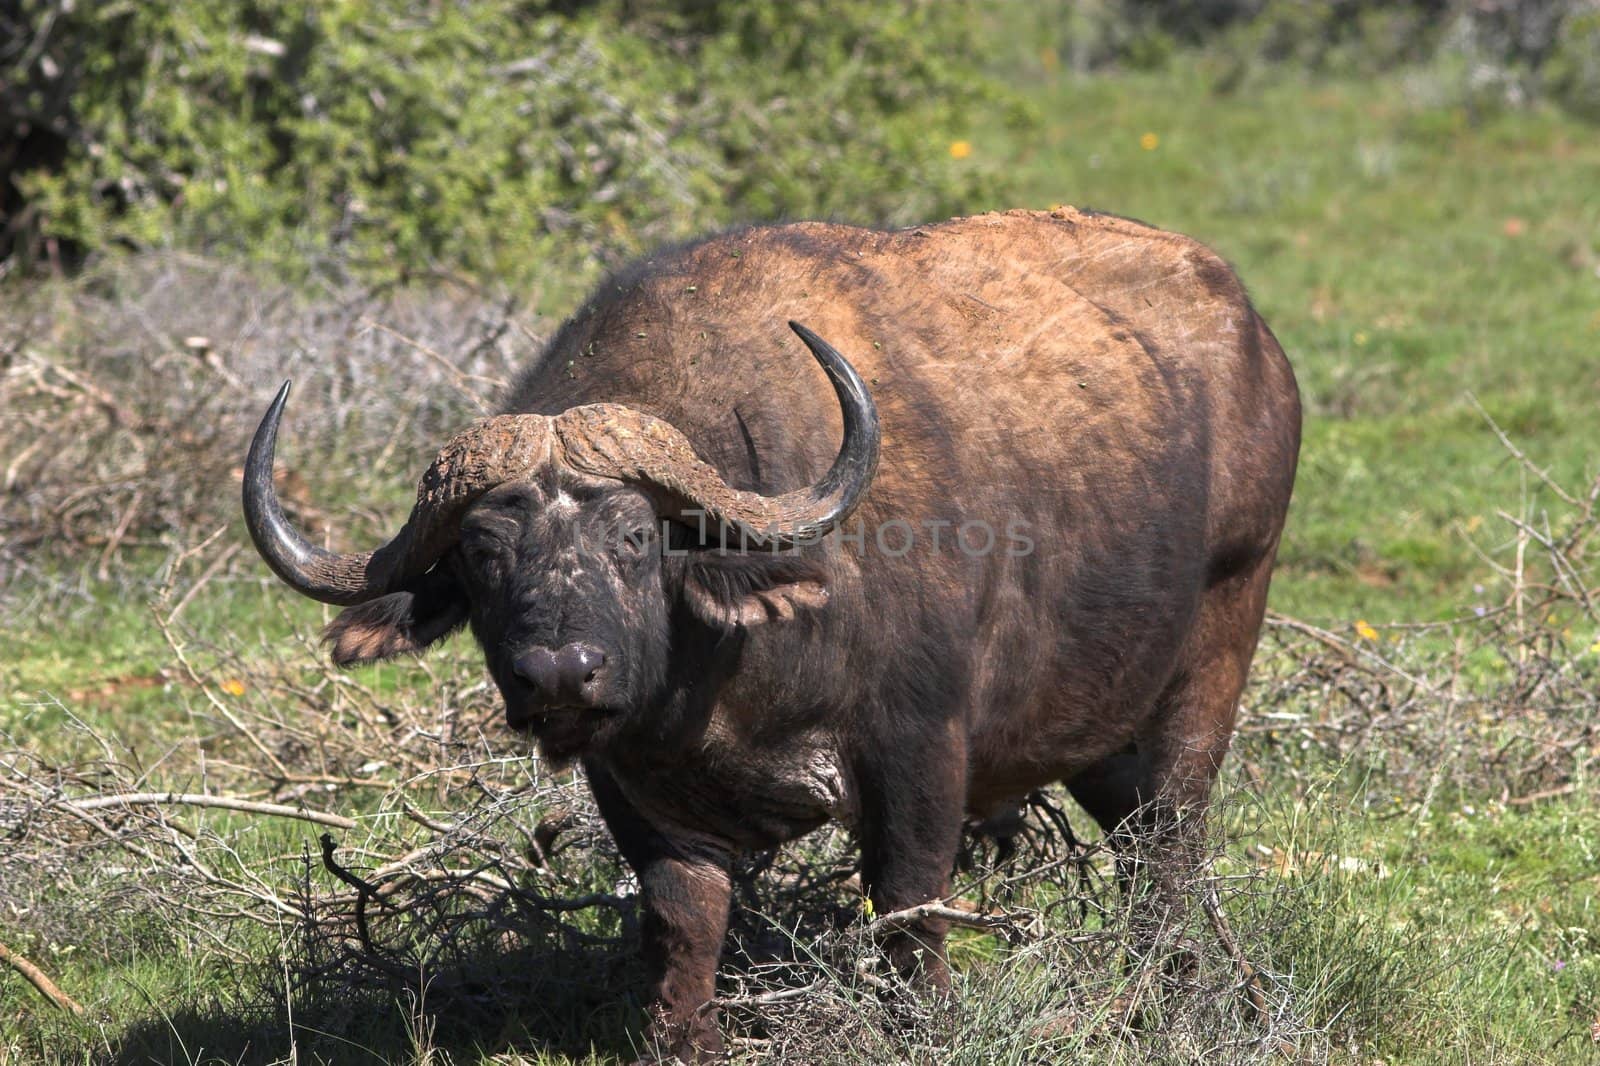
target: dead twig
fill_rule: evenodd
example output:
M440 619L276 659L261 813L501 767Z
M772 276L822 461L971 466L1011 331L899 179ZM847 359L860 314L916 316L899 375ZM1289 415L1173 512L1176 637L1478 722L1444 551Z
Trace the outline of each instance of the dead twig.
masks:
M323 833L319 838L322 862L325 868L340 880L356 889L358 894L354 914L359 939L363 949L376 955L377 949L371 940L365 911L368 899L377 898L380 905L388 906L376 887L339 864L335 858L336 843L331 834Z
M1264 992L1259 974L1242 951L1221 907L1220 899L1214 883L1208 881L1200 893L1202 908L1215 936L1234 964L1240 979L1240 986L1258 1022L1264 1024L1270 1020Z
M487 385L500 390L508 389L508 384L504 379L469 373L460 370L443 355L432 348L368 317L362 324L367 328L379 331L387 335L418 352L431 361L448 375L456 389L475 404L481 413L489 410L478 389L472 388L474 384Z
M1570 782L1559 786L1540 790L1526 795L1511 797L1505 801L1508 805L1517 806L1529 806L1547 800L1571 794L1577 790L1577 783Z
M878 936L891 931L899 930L923 921L932 920L1001 935L1013 947L1023 942L1028 938L1023 924L1032 918L1031 913L1021 912L1015 914L1006 912L976 913L960 909L942 901L932 901L879 916L867 926L869 936Z
M144 805L175 805L226 809L247 813L290 818L348 830L357 828L359 824L355 820L338 815L280 804L238 799L232 797L207 794L163 792L119 793L62 801L67 805L81 811L134 807Z
M1536 465L1510 438L1481 404L1475 394L1468 390L1466 397L1495 434L1502 445L1520 464L1560 498L1564 502L1573 507L1580 507L1579 501L1555 481L1546 470Z
M27 958L14 952L4 943L0 941L0 961L8 965L30 983L43 996L60 1009L76 1016L83 1016L84 1008L59 988L49 976Z

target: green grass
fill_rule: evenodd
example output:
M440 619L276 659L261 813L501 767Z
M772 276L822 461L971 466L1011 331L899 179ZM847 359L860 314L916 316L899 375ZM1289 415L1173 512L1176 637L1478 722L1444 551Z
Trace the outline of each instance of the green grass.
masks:
M1011 160L1014 189L1010 206L1069 202L1128 214L1202 238L1235 263L1296 366L1308 406L1300 477L1272 596L1275 609L1332 625L1445 617L1471 609L1492 577L1468 540L1501 557L1509 531L1494 512L1544 507L1549 497L1511 460L1467 398L1469 390L1529 455L1565 484L1580 488L1600 465L1600 195L1600 139L1593 128L1541 109L1481 114L1439 99L1429 70L1324 82L1266 72L1224 93L1207 63L1182 58L1164 72L1033 78L1042 127L1025 139L1010 131L972 133L972 151ZM1266 869L1264 886L1232 902L1235 922L1276 973L1290 975L1297 1004L1328 1037L1306 1050L1340 1063L1600 1062L1586 1028L1600 1016L1600 820L1591 784L1550 802L1507 808L1495 794L1377 797L1359 784L1367 766L1323 766L1321 776L1282 758L1262 765L1265 785L1233 784L1258 798L1232 818L1226 870ZM0 938L34 958L97 1014L91 1023L54 1016L15 975L0 972L0 1063L98 1061L129 1040L123 1061L288 1060L292 1049L281 1019L255 1014L274 965L267 937L238 945L258 966L174 953L182 940L133 911L89 910L57 936L20 939L0 885ZM85 717L156 759L168 745L178 750L161 781L194 781L192 696L151 620L148 595L95 586L82 596L47 599L0 622L0 728L57 759L71 755L70 715ZM229 632L259 650L315 628L321 610L253 585L217 585L190 604L183 621L197 634ZM347 1031L377 1059L426 1062L429 1042L403 1004ZM963 939L958 953L971 993L1025 999L1026 976L983 940ZM598 1005L589 1021L601 1062L626 1049L627 1010ZM360 680L400 699L427 700L429 681L401 665L363 673ZM37 903L70 914L116 883L88 872ZM299 849L307 833L277 826L249 833L240 854L254 860ZM1084 1042L1090 1061L1139 1061L1139 1046ZM496 1062L583 1062L531 1050ZM197 670L224 669L212 651L195 648ZM463 1046L457 1061L486 1061L487 1050ZM361 797L327 801L358 813ZM1328 857L1356 858L1350 871Z
M1427 811L1410 802L1376 816L1355 798L1336 794L1286 803L1269 798L1251 812L1248 855L1294 886L1289 921L1264 938L1275 961L1286 958L1307 978L1302 1001L1361 1055L1393 1062L1600 1062L1585 1030L1600 1008L1600 958L1594 934L1600 914L1600 882L1592 876L1600 834L1590 798L1552 803L1521 814L1483 801ZM1269 892L1243 907L1250 914L1281 905Z
M1463 107L1423 103L1428 71L1313 83L1293 75L1266 75L1227 94L1215 92L1205 63L1186 61L1165 72L1041 80L1038 100L1045 128L1029 140L974 137L974 153L999 153L1018 160L1019 203L1067 202L1131 215L1199 237L1233 262L1295 365L1308 410L1300 474L1273 594L1277 609L1324 620L1415 620L1458 614L1473 603L1472 586L1484 571L1465 540L1469 522L1486 548L1502 543L1509 532L1494 513L1522 506L1524 477L1466 398L1470 391L1532 458L1564 484L1581 486L1600 469L1600 360L1600 198L1591 194L1600 148L1592 127L1546 109L1504 111L1474 120Z

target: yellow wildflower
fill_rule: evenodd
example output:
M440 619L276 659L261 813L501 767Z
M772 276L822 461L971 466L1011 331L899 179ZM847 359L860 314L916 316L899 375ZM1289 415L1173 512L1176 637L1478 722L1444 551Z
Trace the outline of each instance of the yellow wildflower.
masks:
M1146 132L1139 138L1139 143L1141 148L1146 151L1153 151L1159 146L1160 140L1158 135L1153 132Z
M970 142L966 140L956 140L951 143L949 147L949 153L951 157L958 160L967 158L972 153L972 146Z
M224 692L235 697L243 695L246 689L243 683L239 680L230 678L222 682L221 687Z
M1376 641L1380 638L1377 630L1366 621L1358 619L1355 623L1355 628L1358 635L1362 638L1369 641Z

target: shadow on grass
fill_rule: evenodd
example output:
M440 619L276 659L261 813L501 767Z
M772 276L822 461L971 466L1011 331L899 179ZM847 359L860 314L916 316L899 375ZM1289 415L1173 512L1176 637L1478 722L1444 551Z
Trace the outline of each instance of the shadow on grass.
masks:
M643 1021L644 976L635 951L586 947L554 952L541 948L506 951L480 950L449 969L407 979L396 973L385 988L365 976L342 972L299 978L291 1003L286 1004L281 974L276 989L268 985L272 975L265 967L242 978L236 992L197 1006L161 1007L153 1017L130 1026L115 1040L104 1062L118 1066L225 1063L250 1066L273 1063L384 1064L425 1060L428 1050L447 1054L447 1061L464 1062L511 1049L532 1058L548 1055L627 1062L635 1056Z
M631 1061L642 1051L646 981L631 898L600 922L573 923L571 914L524 913L495 927L453 927L459 942L431 927L426 970L382 949L364 950L349 931L317 926L302 930L286 964L260 963L218 981L220 988L199 1005L154 1004L151 1016L124 1029L102 1061L111 1066L217 1063L256 1066L282 1062L344 1064L423 1062L430 1050L462 1064L507 1051L541 1062L546 1056L583 1062ZM730 937L718 975L726 991L756 980L765 988L804 986L816 976L801 945L844 928L857 914L837 896L838 873L780 891L778 905L753 891L754 868L741 881L744 898L731 914Z

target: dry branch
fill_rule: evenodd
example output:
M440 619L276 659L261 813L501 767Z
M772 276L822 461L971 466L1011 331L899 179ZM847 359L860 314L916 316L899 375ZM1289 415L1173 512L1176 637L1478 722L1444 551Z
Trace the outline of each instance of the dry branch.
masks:
M1578 500L1553 479L1547 470L1538 466L1511 439L1482 405L1474 393L1468 391L1466 395L1469 401L1489 426L1505 449L1527 470L1568 505L1575 507L1579 506Z
M1242 950L1222 908L1214 883L1209 883L1202 887L1200 895L1203 910L1216 938L1237 968L1241 987L1250 1006L1259 1022L1265 1023L1269 1017L1260 975Z
M0 961L8 965L30 983L47 999L57 1007L71 1014L81 1016L84 1012L84 1008L64 992L34 963L13 951L4 943L0 941Z
M280 804L253 801L218 795L190 793L156 792L133 792L63 800L68 806L84 811L152 805L172 805L224 809L240 812L295 819L346 830L358 828L359 822L343 816Z
M958 908L942 901L932 901L877 917L867 927L868 935L879 936L887 932L904 929L923 921L932 920L1000 935L1013 945L1021 944L1027 938L1024 925L1035 917L1030 913L1012 913L1002 912L978 913Z

